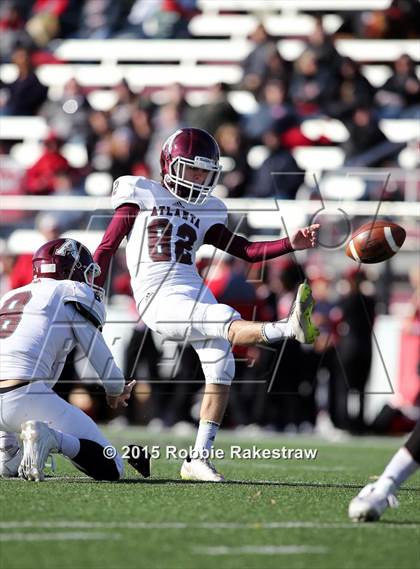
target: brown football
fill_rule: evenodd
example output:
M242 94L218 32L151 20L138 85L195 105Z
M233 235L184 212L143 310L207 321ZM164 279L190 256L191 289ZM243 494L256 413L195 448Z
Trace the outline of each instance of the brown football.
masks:
M346 255L355 261L369 264L381 262L393 256L400 248L404 242L406 236L406 232L401 226L389 221L382 220L368 222L357 229L351 236L346 247Z

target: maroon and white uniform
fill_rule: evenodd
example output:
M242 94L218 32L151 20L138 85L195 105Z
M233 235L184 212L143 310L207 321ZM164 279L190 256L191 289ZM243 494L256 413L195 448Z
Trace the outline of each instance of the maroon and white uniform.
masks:
M292 250L288 238L270 243L250 243L244 238L234 234L226 227L227 211L222 201L210 195L203 204L195 205L178 199L159 183L142 177L125 176L115 180L111 204L117 210L93 259L101 266L101 277L94 281L102 287L110 260L123 238L127 237L126 257L133 290L140 316L149 327L166 338L190 342L199 355L207 382L230 384L234 374L234 363L230 344L227 340L228 325L233 321L242 317L232 307L218 303L197 272L195 265L196 252L202 244L211 244L247 261L258 261L275 257Z
M52 387L60 375L68 354L76 345L80 346L84 353L89 354L91 363L102 380L106 391L111 395L121 393L124 385L122 374L116 365L100 331L105 321L105 306L95 295L94 291L86 284L68 280L59 281L46 278L11 291L2 298L0 308L0 342L1 346L0 371L2 379L15 380L43 381Z
M217 198L209 197L204 206L182 203L157 182L142 177L124 176L115 181L112 204L115 209L122 205L129 203L138 205L138 212L130 232L127 237L126 257L133 291L140 314L147 325L157 332L169 338L182 340L188 337L191 341L211 337L219 337L224 334L220 324L240 315L229 307L225 307L226 317L220 318L221 309L197 272L195 263L197 250L203 243L208 230L216 224L225 225L227 218L226 206ZM207 315L209 308L215 306L219 312Z
M56 280L52 278L42 278L26 286L10 291L0 300L0 370L1 380L22 380L27 382L20 387L6 392L2 392L0 380L0 432L0 437L7 433L19 433L23 422L30 420L46 421L56 430L96 442L104 447L109 444L94 422L78 408L66 402L51 389L56 382L63 368L67 355L76 345L81 348L98 374L108 395L120 395L124 387L124 378L103 338L101 330L105 320L105 308L93 289L87 284L70 280ZM122 462L118 456L117 461L122 472Z

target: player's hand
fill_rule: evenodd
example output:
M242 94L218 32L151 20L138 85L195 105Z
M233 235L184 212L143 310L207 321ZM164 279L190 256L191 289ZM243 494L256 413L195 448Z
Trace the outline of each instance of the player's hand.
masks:
M307 227L299 229L291 236L290 240L292 246L294 250L302 250L312 248L316 246L318 242L318 235L320 224L314 224Z
M123 391L120 395L116 396L107 395L106 398L108 404L111 408L115 409L119 407L127 407L128 403L127 402L131 395L132 390L137 381L133 380L130 383L126 384Z

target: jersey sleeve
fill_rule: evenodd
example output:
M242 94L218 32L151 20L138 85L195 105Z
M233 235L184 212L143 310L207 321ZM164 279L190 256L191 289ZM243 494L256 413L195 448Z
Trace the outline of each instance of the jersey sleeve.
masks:
M114 182L112 192L111 201L112 207L116 209L124 204L135 204L142 210L146 209L146 206L142 198L141 191L139 191L139 178L134 176L124 176L117 178Z
M115 362L111 352L104 339L100 331L87 319L79 312L75 306L70 303L65 306L68 321L72 328L73 333L78 345L86 356L98 375L108 396L118 396L123 392L125 383L123 374Z
M106 316L106 310L103 302L97 293L88 285L83 283L72 281L63 281L62 300L65 304L72 304L77 311L86 319L90 321L95 327L101 330L105 322Z

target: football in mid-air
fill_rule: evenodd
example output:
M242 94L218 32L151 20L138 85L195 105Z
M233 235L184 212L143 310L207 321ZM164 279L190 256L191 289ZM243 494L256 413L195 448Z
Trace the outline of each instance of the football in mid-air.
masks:
M357 229L351 236L346 247L346 253L348 257L358 262L370 264L374 263L378 263L390 258L398 251L404 242L406 235L405 230L400 226L392 222L384 220L367 222Z

